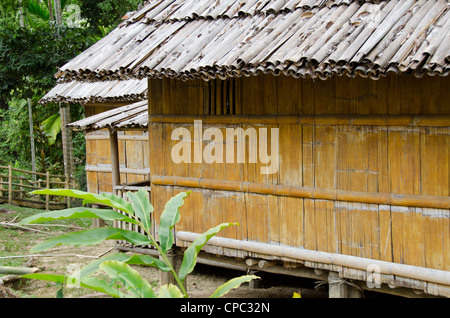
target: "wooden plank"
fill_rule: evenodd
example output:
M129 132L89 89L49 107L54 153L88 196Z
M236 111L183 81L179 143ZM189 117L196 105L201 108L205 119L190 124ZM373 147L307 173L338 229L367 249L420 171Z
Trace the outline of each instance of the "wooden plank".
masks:
M346 115L349 114L355 114L357 108L356 103L356 99L357 89L358 83L356 79L343 77L336 81L335 82L335 98L336 114Z
M269 115L278 115L278 104L279 100L278 95L278 77L270 75L262 75L263 81L262 94L264 98L264 104L263 113Z
M340 254L351 255L351 251L349 242L351 233L348 218L349 213L346 204L339 202L335 203L336 227L337 234L336 236L338 240L337 243L337 248Z
M237 154L241 153L245 150L245 154L243 158L244 163L243 166L243 177L246 182L259 183L261 178L260 171L261 166L258 159L258 128L260 127L253 125L248 125L244 124L240 127L243 129L244 136L242 141L244 146L239 147L239 143L237 140L236 152ZM238 138L236 136L236 141Z
M423 248L424 240L422 229L420 228L421 222L421 211L418 212L415 208L399 207L391 207L392 223L393 262L412 265L423 266L424 262L424 252Z
M450 136L448 128L440 128L425 127L421 128L420 151L421 158L420 159L421 190L423 195L433 195L446 196L450 195L449 172L449 145Z
M319 188L332 189L336 188L336 183L335 179L336 175L336 159L335 136L335 126L327 126L315 125L314 162L314 167L315 181L314 186Z
M408 215L408 219L405 234L405 245L407 249L405 252L407 261L408 264L421 267L425 267L425 251L424 247L425 241L425 234L424 232L425 222L424 218L422 214L422 208L411 208L411 211Z
M151 200L152 204L154 207L154 216L155 222L154 224L156 232L158 231L160 222L161 214L163 213L164 209L165 206L168 201L173 195L173 188L169 186L156 186L152 185L151 188Z
M161 79L153 79L149 78L148 81L148 90L152 94L148 94L149 108L149 114L162 114L163 112L163 102L164 98L163 94L165 86L167 86L168 79L164 78L160 80Z
M265 243L267 243L270 241L269 234L269 220L268 201L268 197L263 195L258 195L246 193L245 196L247 219L247 228L248 240Z
M226 229L224 229L220 235L221 236L233 239L236 239L243 236L238 234L246 231L245 214L245 210L243 207L243 202L242 197L244 196L240 193L228 192L220 192L220 194L217 198L217 202L216 213L220 213L222 217L222 222L229 223L239 223L239 225L230 227Z
M172 166L173 168L173 162L171 154L172 148L175 143L171 141L171 136L173 129L175 129L172 125L168 124L164 124L161 128L161 134L158 138L162 139L161 148L157 150L161 152L162 160L159 164L160 164L164 172L164 175L169 175L167 176L173 175Z
M86 140L86 164L89 165L94 165L97 163L96 156L96 141L94 140Z
M369 192L379 192L380 167L381 163L379 163L379 141L380 143L379 136L380 131L378 127L369 127L365 126L366 131L365 134L367 149L367 185L366 190Z
M379 245L380 249L380 260L391 262L393 261L392 254L392 232L391 207L387 205L379 205L379 233L380 241Z
M315 200L304 199L304 208L303 212L304 220L304 245L305 249L312 250L317 250L318 245L317 242L317 234L318 232L316 226L315 215L316 217L315 210Z
M98 184L98 173L94 171L94 172L87 171L86 173L87 179L87 191L93 193L99 193Z
M327 115L336 113L335 98L335 79L334 78L324 81L316 81L314 87L314 104L315 108L314 115Z
M355 191L367 191L368 167L368 161L369 161L367 148L365 127L340 126L341 130L343 128L342 137L340 133L341 141L345 140L341 146L340 142L338 146L338 151L340 159L340 163L344 169L338 166L338 170L341 175L346 173L345 179L347 179L346 190Z
M269 231L270 243L276 245L283 244L287 244L289 238L286 232L286 228L287 218L284 213L288 212L285 205L282 197L269 195L268 199L269 219ZM289 211L292 213L295 211ZM291 234L294 236L296 234Z
M279 132L279 144L280 142L279 155L280 167L279 172L280 180L277 184L290 185L295 185L299 186L303 185L303 172L302 161L303 163L302 152L298 145L303 140L302 131L302 125L280 125Z
M448 270L450 267L450 253L448 252L449 244L448 240L450 227L449 222L449 211L436 209L423 209L424 220L423 218L424 234L425 267L443 270Z
M413 128L407 129L399 127L390 127L388 139L389 159L389 171L390 189L392 193L405 194L420 194L420 135L418 129Z
M279 226L280 244L292 246L297 247L303 247L304 245L303 232L304 234L304 214L304 208L303 199L283 197L279 197ZM271 224L272 227L272 221Z
M296 79L285 75L281 75L277 77L277 91L278 99L277 97L278 110L277 115L287 115L302 114L302 94L303 86L302 88L303 81L300 79Z
M112 193L112 188L111 173L98 172L98 189L99 193Z
M335 236L334 223L334 219L330 217L334 214L334 206L332 201L322 200L315 200L314 217L315 224L314 228L315 228L317 232L316 234L317 250L325 252L335 252L334 240Z
M335 206L335 202L330 200L327 201L326 212L326 221L327 243L327 247L326 251L332 253L339 253L338 240L337 226Z
M364 249L363 253L364 257L379 260L380 258L380 237L379 214L379 206L375 204L361 204L362 225L363 229L363 249Z
M184 201L184 205L180 208L180 212L181 218L179 224L176 225L176 231L185 231L199 233L203 233L204 231L202 219L202 214L204 213L203 204L203 191L201 190L189 189L191 192ZM183 190L186 191L186 189Z
M302 181L304 187L314 187L315 183L315 177L314 173L315 169L314 156L314 126L310 125L302 125Z
M163 124L157 123L149 123L149 151L150 171L152 175L158 175L163 176L168 173L164 170L163 143L162 132L163 128Z

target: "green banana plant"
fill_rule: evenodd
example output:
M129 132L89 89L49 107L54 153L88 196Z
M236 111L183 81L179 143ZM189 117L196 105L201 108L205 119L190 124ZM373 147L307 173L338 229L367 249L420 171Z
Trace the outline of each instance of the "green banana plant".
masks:
M157 241L151 232L153 207L147 196L147 192L143 188L136 193L128 192L129 201L112 194L95 194L77 190L65 189L45 189L31 192L31 194L53 195L66 196L82 199L83 205L92 203L105 205L113 209L97 209L86 207L80 207L42 213L24 219L18 224L29 224L57 220L76 218L98 218L108 221L118 221L138 225L145 231L145 235L137 232L111 227L107 227L74 232L50 239L33 247L31 252L39 252L63 244L77 247L94 245L106 240L125 240L135 245L151 245L157 249L161 257L157 259L147 255L135 255L131 256L121 253L108 255L85 266L80 270L68 276L62 275L38 273L22 276L26 278L56 282L60 284L75 285L102 292L117 298L153 298L157 297L180 298L187 298L188 294L184 285L187 275L191 273L196 265L198 253L209 240L223 229L240 224L236 223L222 223L210 229L201 235L185 250L181 266L177 274L166 253L173 247L174 241L173 227L181 220L180 209L190 192L182 192L172 198L167 202L161 215ZM152 289L149 283L143 278L129 265L143 265L155 267L164 272L171 272L177 285L172 284L161 286L158 296ZM253 275L246 275L232 279L218 288L210 297L217 298L222 296L243 283L260 278ZM105 280L91 275L99 271L105 272L111 281Z

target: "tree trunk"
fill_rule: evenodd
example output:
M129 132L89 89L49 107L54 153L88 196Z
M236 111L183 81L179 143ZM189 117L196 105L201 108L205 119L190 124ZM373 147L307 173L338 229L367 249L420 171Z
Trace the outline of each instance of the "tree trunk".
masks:
M55 16L56 24L59 26L63 25L62 24L62 14L61 1L59 0L54 0L55 12Z
M65 174L70 176L72 179L74 170L74 156L73 149L72 130L65 126L71 122L70 115L70 104L64 107L60 107L61 125L61 129L63 146L64 166L65 170Z
M29 119L30 138L31 148L32 167L32 171L35 172L36 172L36 168L35 149L34 136L33 127L32 108L32 103L30 98L28 98ZM36 181L36 175L33 174L33 180Z
M48 7L49 11L49 18L50 22L54 21L54 16L53 7L52 0L47 0Z

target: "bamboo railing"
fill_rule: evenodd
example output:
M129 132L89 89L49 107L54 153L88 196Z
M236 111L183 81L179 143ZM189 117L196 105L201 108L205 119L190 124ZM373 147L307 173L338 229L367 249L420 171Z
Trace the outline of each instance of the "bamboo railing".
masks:
M70 197L63 197L47 195L33 195L29 193L35 190L46 189L67 189L75 187L73 179L68 175L53 175L48 172L46 173L33 172L15 168L10 165L8 166L0 166L0 203L14 204L19 206L30 207L49 210L60 209L65 207L70 208L72 203Z

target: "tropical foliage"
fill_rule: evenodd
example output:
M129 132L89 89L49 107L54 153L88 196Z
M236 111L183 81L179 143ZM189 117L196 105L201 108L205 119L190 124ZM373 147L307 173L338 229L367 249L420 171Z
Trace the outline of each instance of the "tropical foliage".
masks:
M136 10L140 0L122 0L118 1L106 0L1 0L0 5L0 119L3 123L0 127L0 165L12 164L19 168L31 170L31 157L30 134L27 100L31 99L33 134L36 139L34 151L37 163L37 170L43 172L49 170L55 175L63 172L62 161L62 144L58 126L59 104L38 105L38 101L57 83L54 75L60 67L100 39L121 22L121 18L126 12ZM74 154L79 184L83 184L85 159L85 145L83 133L74 134ZM85 115L82 105L70 105L72 121L80 119ZM61 2L62 20L60 25L55 22L55 1Z
M46 194L66 196L82 199L85 204L91 203L102 204L112 209L96 209L85 207L74 208L44 213L32 216L22 220L19 224L27 224L75 218L98 218L108 221L117 221L139 225L146 234L110 227L92 229L79 232L72 232L40 243L32 248L32 253L47 250L62 244L73 246L87 246L97 244L105 240L124 240L136 245L150 245L157 249L161 257L157 259L147 255L126 255L121 253L109 255L95 261L70 276L38 273L22 276L26 278L37 279L84 287L120 298L144 298L167 297L174 298L189 297L184 284L187 276L193 271L197 261L197 255L206 243L214 236L222 230L228 227L238 225L237 223L224 223L210 229L201 235L185 250L182 263L178 273L168 258L168 253L174 244L173 228L181 219L180 209L189 193L182 192L171 198L166 204L160 218L158 236L158 241L152 233L152 219L153 207L147 197L147 192L142 189L135 193L128 192L129 202L117 196L109 194L94 194L76 190L46 190L33 191L33 194ZM157 296L150 284L129 265L145 265L155 267L164 272L170 272L178 285L162 285ZM215 298L223 296L232 289L239 287L242 283L259 278L253 275L245 275L233 279L218 287L211 297ZM109 279L103 279L94 274L99 271L106 273Z

